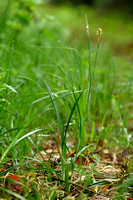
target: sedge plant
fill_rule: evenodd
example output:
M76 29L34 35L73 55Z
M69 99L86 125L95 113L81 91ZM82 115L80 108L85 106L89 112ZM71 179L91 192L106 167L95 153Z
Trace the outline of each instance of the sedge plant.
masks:
M84 68L84 61L77 50L58 43L56 36L60 37L59 27L52 27L52 20L47 15L48 22L40 22L39 26L36 22L29 21L27 27L21 20L22 29L17 34L16 40L14 40L14 28L12 23L7 25L12 25L12 29L13 34L10 40L10 44L5 40L6 50L0 46L2 54L1 58L0 75L1 76L0 83L1 96L0 103L1 124L0 141L1 169L8 163L12 165L10 168L0 172L1 181L6 174L14 172L18 173L28 167L29 171L36 171L33 166L34 161L39 163L39 169L48 173L48 176L55 175L60 183L65 183L65 191L69 193L71 183L73 180L75 170L77 170L76 163L79 157L79 164L82 169L82 156L85 151L92 152L93 141L99 137L103 138L103 129L109 116L109 112L112 112L110 120L117 119L121 122L121 131L124 131L125 139L127 146L131 145L128 131L125 127L123 116L118 99L119 95L114 95L114 89L116 82L116 73L113 61L112 68L106 70L106 75L104 69L97 69L96 65L100 65L98 61L97 63L102 33L102 30L98 27L97 34L98 41L95 56L91 50L90 33L88 21L86 15L86 30L88 42L88 48L87 52L88 60ZM59 165L61 170L57 170L50 166L50 162L45 160L41 152L42 151L49 155L43 147L42 143L46 143L52 132L59 144L58 149L61 161L55 163ZM111 130L113 132L116 128L115 124L106 127L106 133L104 136L109 140ZM95 133L97 124L96 117L99 117L101 122L100 134ZM26 194L23 198L9 190L3 189L4 191L18 198L22 199L26 198ZM86 186L89 187L105 184L105 181L92 184L92 179L90 186L86 180ZM9 35L8 28L3 21L3 34L6 29L5 39ZM67 137L70 137L75 146L69 148L67 142ZM71 149L77 150L73 158L71 154ZM108 81L111 75L114 77L111 85ZM42 161L36 158L38 152ZM129 94L132 86L130 83ZM92 126L90 132L88 126ZM46 26L48 31L44 31ZM108 84L110 84L111 88L108 88ZM4 19L6 22L6 13ZM111 73L113 68L113 75Z

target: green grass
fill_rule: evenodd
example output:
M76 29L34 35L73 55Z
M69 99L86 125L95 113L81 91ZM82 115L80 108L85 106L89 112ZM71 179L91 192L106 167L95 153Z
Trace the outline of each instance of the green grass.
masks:
M126 22L125 35L121 35L121 31L117 31L118 27L122 27L125 19L123 16L117 18L117 25L113 16L106 17L89 8L81 7L76 9L68 7L63 7L59 8L43 5L45 7L32 4L28 5L31 11L25 9L25 4L9 1L9 5L5 3L0 9L3 14L3 21L1 21L0 46L0 126L0 181L1 198L6 198L12 195L19 199L55 199L62 194L64 199L68 194L72 192L74 186L75 174L77 172L80 179L79 184L80 186L82 175L85 174L86 178L82 185L85 185L80 196L86 196L85 190L93 186L109 184L105 180L94 183L92 177L98 173L95 168L99 160L99 155L92 155L100 141L104 142L102 148L107 147L114 154L117 148L116 156L123 153L127 149L131 155L133 142L130 121L133 117L132 110L132 90L133 88L132 67L131 63L132 57L130 50L125 57L111 52L115 49L114 43L118 47L125 47L127 43L131 42L132 23L130 26L130 20ZM4 187L5 179L8 173L17 174L22 178L25 186L23 194L18 194ZM49 155L46 143L53 142L59 153L60 159L56 161L45 160L42 151ZM90 163L90 171L85 170L82 164L86 155L95 159L95 163ZM125 161L125 174L129 174L132 179L132 155L129 160ZM98 27L103 28L103 34L99 43L96 33ZM126 190L121 194L119 190L124 185L118 185L118 192L117 196L122 195ZM52 180L57 180L54 188ZM89 22L89 31L85 29ZM68 140L71 140L71 146L68 145ZM130 187L130 179L126 180ZM43 9L47 10L44 15ZM75 155L71 154L74 149ZM79 162L77 167L77 158Z

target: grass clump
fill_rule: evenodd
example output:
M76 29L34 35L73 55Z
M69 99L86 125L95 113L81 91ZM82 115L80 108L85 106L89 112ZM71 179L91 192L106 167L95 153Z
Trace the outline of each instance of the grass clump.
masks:
M99 28L97 32L97 45L94 52L94 44L91 44L90 33L87 16L86 17L86 29L88 40L88 50L87 45L79 51L71 47L67 47L64 43L65 39L62 33L64 29L58 21L53 16L46 14L42 16L38 14L36 9L40 9L33 0L26 2L22 0L20 3L16 1L7 3L3 9L3 21L1 22L0 47L0 54L1 58L0 69L0 88L1 92L0 101L0 157L0 182L1 198L9 198L12 196L19 199L44 199L71 198L72 196L76 198L88 198L101 195L108 197L117 196L121 195L119 191L119 187L124 187L122 183L131 172L132 160L132 139L131 135L132 129L130 122L132 115L130 111L132 106L132 77L129 72L131 68L130 63L119 58L111 58L110 51L105 47L99 52L102 30ZM132 186L128 180L124 183L127 187L127 190L123 190L123 194L130 196L133 194L129 191ZM111 193L112 188L118 185L118 189ZM16 187L22 188L20 192ZM12 183L6 186L8 181ZM125 73L125 77L120 75ZM16 180L14 175L18 176ZM125 68L129 67L129 71Z

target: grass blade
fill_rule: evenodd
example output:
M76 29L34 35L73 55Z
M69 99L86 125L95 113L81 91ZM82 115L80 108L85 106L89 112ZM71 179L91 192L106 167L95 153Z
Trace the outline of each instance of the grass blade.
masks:
M44 85L45 83L46 89L47 89L50 96L51 100L53 104L56 115L59 127L60 131L61 133L62 131L62 124L61 119L57 105L55 101L54 100L53 94L52 93L48 85L44 79L43 78Z
M25 198L20 195L16 193L11 191L11 190L6 189L2 187L0 187L0 190L3 191L4 191L9 194L12 195L18 199L23 200L27 200Z
M33 134L39 131L42 131L42 129L38 129L34 131L32 131L30 132L25 135L19 139L18 138L22 132L24 130L20 130L16 136L10 144L9 146L4 153L1 158L1 161L3 161L3 160L11 149L23 139L31 135L32 134Z

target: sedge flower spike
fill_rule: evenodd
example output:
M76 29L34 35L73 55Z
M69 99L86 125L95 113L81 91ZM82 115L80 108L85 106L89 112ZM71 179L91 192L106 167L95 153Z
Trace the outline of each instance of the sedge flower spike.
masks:
M98 40L99 42L102 34L102 29L100 28L99 27L96 33L96 34L98 38Z

